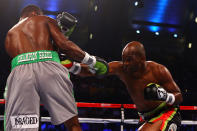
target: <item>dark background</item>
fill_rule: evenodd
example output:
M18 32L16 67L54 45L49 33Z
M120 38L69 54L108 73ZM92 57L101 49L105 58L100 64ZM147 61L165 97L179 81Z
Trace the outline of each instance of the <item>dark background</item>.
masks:
M7 31L15 24L18 22L20 12L22 8L29 4L34 4L39 6L45 13L47 15L53 18L59 13L63 11L67 11L73 15L79 20L76 28L70 39L83 49L91 54L99 56L105 59L109 62L113 60L121 60L122 49L128 42L136 40L144 44L147 56L147 60L155 61L164 65L170 70L174 79L180 88L182 92L184 100L181 105L197 105L197 89L196 85L197 79L197 31L197 24L195 20L197 16L197 0L191 0L124 0L0 0L0 73L0 99L2 99L7 77L10 72L10 62L11 60L6 53L4 47L4 42ZM76 101L81 102L124 103L132 103L124 84L115 76L109 76L103 79L93 78L83 78L71 75L71 80L73 81ZM79 117L95 117L96 114L99 117L112 116L120 118L120 111L111 111L102 109L101 114L94 108L84 110L79 108ZM89 125L82 125L83 130L96 130L107 129L109 125L101 124L100 126L92 124L93 126ZM196 112L193 111L182 112L183 119L196 120ZM55 128L49 123L45 123L41 126L43 130L50 130L50 128ZM181 130L197 130L194 126L189 126L183 125ZM133 116L130 118L137 118L136 112L131 110L126 116ZM133 125L128 125L124 126L129 130L137 128ZM46 115L45 109L40 108L42 116ZM119 130L119 125L114 127L109 127L113 130ZM134 6L135 2L139 2L139 6ZM1 107L1 114L3 114L3 104ZM0 123L0 129L2 129L2 122ZM191 48L189 48L190 43L192 44ZM56 129L63 127L59 126ZM159 33L157 36L155 32Z
M197 61L196 57L197 53L197 23L194 21L197 16L197 0L143 0L145 1L138 0L139 3L143 1L143 5L138 7L134 6L135 0L1 0L0 3L0 52L0 88L1 92L0 95L3 99L3 93L7 77L10 71L10 59L7 55L4 49L4 42L7 31L15 24L18 22L20 12L22 8L29 4L33 4L37 5L49 16L55 18L55 15L63 11L66 11L74 15L78 20L77 28L76 29L70 38L73 41L84 50L91 54L99 56L105 59L109 62L113 60L121 60L122 49L128 42L136 40L144 44L147 55L147 60L153 60L166 66L170 71L174 79L179 86L183 94L184 100L182 105L197 105L196 97L197 93L196 81L197 79ZM75 76L70 76L75 86L75 95L77 101L90 102L100 102L123 103L132 103L124 85L116 76L109 76L104 79L92 78L82 78ZM189 49L189 43L192 43L192 47ZM155 31L160 34L156 36ZM90 34L92 34L92 39L90 39ZM139 34L135 31L140 30Z

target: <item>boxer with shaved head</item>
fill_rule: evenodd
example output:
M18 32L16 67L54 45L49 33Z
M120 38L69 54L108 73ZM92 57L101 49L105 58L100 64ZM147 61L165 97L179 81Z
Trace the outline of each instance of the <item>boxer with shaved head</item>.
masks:
M123 81L126 86L131 98L136 106L140 117L141 127L137 130L142 131L177 131L181 124L181 118L179 110L179 105L182 101L182 95L180 90L178 86L173 79L170 72L165 66L160 64L153 61L146 61L146 56L144 46L140 42L135 41L128 43L125 47L122 52L122 61L117 61L109 62L109 70L108 75L116 75ZM88 71L88 67L82 64L81 65L81 71L77 74L85 76L94 76Z

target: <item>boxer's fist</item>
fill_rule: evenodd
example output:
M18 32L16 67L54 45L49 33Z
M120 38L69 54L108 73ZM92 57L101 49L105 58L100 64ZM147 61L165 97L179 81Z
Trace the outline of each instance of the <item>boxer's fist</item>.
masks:
M148 100L158 100L165 101L167 97L167 92L160 86L154 83L151 83L147 85L144 90L144 98Z
M61 31L65 34L63 35L70 36L74 30L75 27L77 23L77 19L73 16L70 14L66 12L62 12L62 13L57 15L57 20L58 24L61 29Z
M63 61L61 61L61 64L69 70L69 72L70 72L76 75L80 73L81 71L81 65L80 64L76 62L72 62L71 60L67 59Z
M98 57L97 57L90 55L86 52L85 51L85 56L81 62L81 63L85 64L89 66L89 71L98 76L102 76L107 74L109 69L107 62L105 60Z
M103 76L107 74L109 69L108 63L103 59L96 56L95 59L96 57L96 62L94 66L92 67L90 67L90 71L94 74L96 74L98 76Z
M73 62L68 59L61 61L61 64L65 67L69 69L70 68L73 66Z
M166 103L171 104L173 104L175 100L175 96L171 93L168 93L164 88L159 85L154 83L151 83L147 85L144 90L144 98L147 100L153 100L166 101Z

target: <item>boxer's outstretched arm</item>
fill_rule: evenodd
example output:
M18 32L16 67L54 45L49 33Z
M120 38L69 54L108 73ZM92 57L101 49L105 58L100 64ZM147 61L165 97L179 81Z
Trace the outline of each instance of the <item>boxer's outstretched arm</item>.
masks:
M62 53L66 54L69 58L79 62L81 62L85 56L85 52L73 42L69 40L64 35L61 31L62 30L59 28L57 23L54 19L48 18L48 22L47 23L49 30L51 34L52 39L53 39L57 46L61 49Z
M107 62L106 63L103 59L102 61L101 58L99 58L100 60L97 59L97 61L101 61L103 65L98 65L101 66L97 68L97 66L96 66L93 68L85 64L80 63L73 61L72 61L68 59L61 61L61 64L69 70L69 72L70 72L76 75L85 76L83 77L92 76L97 76L102 77L108 74L108 70L109 70Z
M122 65L123 65L121 61L113 61L108 63L109 67L109 70L108 75L118 75L119 76L121 74L122 70Z
M68 68L69 72L73 73L73 74L85 77L92 76L96 76L99 74L93 73L90 71L90 67L88 65L80 63L73 62L67 59L63 61L61 61L61 64L67 68ZM116 61L108 63L108 72L105 73L105 75L119 75L120 73L121 68L122 66L121 62Z
M120 73L120 69L121 71L122 66L121 62L117 61L112 61L114 62L109 62L108 65L109 66L108 73L104 75L119 75ZM80 64L81 66L81 70L79 74L78 75L87 77L88 76L96 76L96 74L94 74L91 72L90 72L89 68L90 67L84 64Z
M86 64L91 68L94 70L97 75L105 75L108 71L108 66L104 60L101 60L101 59L94 56L89 55L88 53L84 51L74 43L66 38L62 32L61 31L57 24L57 23L54 19L48 18L47 18L48 20L47 25L48 23L49 30L52 38L58 47L61 51L62 53L66 54L66 55L68 58L81 63Z

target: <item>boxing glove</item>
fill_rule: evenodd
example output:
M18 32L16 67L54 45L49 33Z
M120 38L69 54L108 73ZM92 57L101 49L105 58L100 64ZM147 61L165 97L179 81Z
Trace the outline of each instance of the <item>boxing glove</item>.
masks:
M147 85L144 90L144 98L147 100L152 100L167 101L165 102L171 105L175 102L175 97L172 93L168 93L164 88L159 85L154 83L151 83Z
M61 12L63 13L58 14L56 20L57 18L58 25L61 29L61 30L64 34L65 36L69 37L72 33L73 32L75 27L77 23L77 19L73 16L70 14L66 12Z
M85 54L85 56L83 60L82 59L82 63L87 64L89 67L90 72L91 72L96 75L99 76L103 76L107 74L109 69L108 63L103 59L101 58L89 55L86 51Z
M63 61L61 61L61 64L69 70L69 72L70 72L76 75L80 73L81 71L81 65L80 64L76 62L72 62L71 60L67 59Z
M96 63L92 69L91 67L89 68L90 72L91 72L96 75L99 76L104 76L108 73L109 67L107 62L103 59L99 57L95 56L96 60Z

